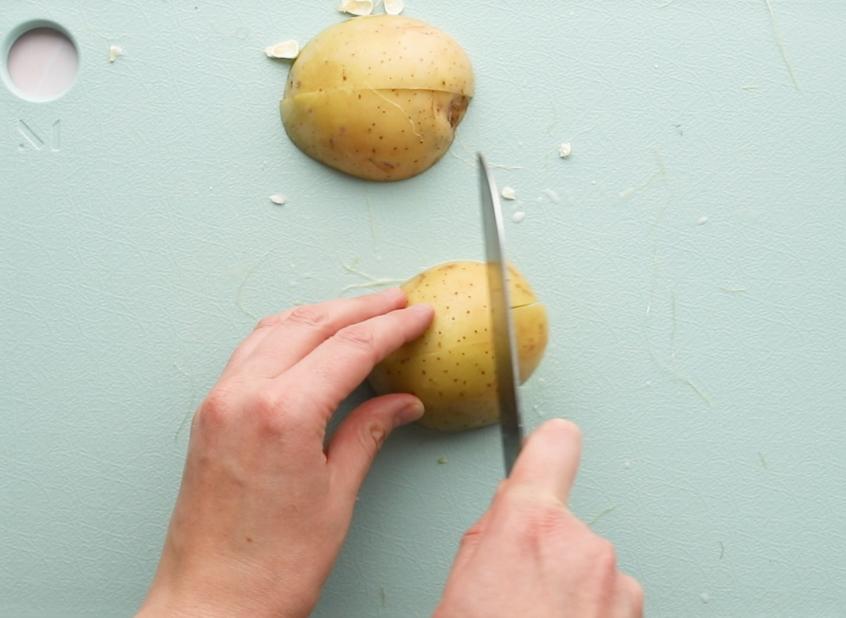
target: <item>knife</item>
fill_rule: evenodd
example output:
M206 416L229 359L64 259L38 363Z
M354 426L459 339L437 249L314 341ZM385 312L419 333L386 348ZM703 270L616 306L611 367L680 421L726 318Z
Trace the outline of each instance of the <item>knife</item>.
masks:
M499 195L491 172L482 154L478 154L482 218L488 273L489 305L491 317L494 348L495 374L499 407L500 424L506 476L510 473L522 445L524 432L518 394L519 374L519 363L516 353L516 340L512 319L507 264L504 246L504 227Z

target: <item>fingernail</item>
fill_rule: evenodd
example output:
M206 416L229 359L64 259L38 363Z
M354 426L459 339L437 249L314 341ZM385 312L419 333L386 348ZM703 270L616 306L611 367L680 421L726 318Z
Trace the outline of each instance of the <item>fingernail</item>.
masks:
M419 420L424 413L424 405L418 400L409 403L398 411L395 417L396 426L407 424Z

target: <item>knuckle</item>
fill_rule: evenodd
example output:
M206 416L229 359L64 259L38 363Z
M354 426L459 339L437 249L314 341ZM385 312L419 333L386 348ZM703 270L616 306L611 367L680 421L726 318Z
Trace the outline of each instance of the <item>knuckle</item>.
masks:
M601 537L596 536L592 541L591 553L593 562L598 570L603 573L616 573L617 567L617 558L615 548L611 542Z
M278 411L279 401L275 393L269 390L260 390L253 396L252 407L256 415L259 417L269 416L274 414Z
M612 598L617 595L625 593L620 584L620 574L617 569L616 555L612 544L608 541L590 533L584 543L580 544L579 562L584 571L584 586L594 595L600 598Z
M566 513L563 508L554 504L540 503L531 507L527 523L529 527L530 533L538 537L545 537L562 531L566 522Z
M477 522L467 530L462 536L459 547L463 549L468 546L472 546L478 543L483 533L483 527L481 522Z
M375 357L374 335L372 329L368 326L364 324L357 324L343 328L338 331L334 336L337 341L350 346L363 352L371 357Z
M302 305L294 308L290 313L286 320L294 323L322 331L329 330L330 318L327 312L321 307L317 305Z
M276 315L269 315L271 316L266 316L260 319L255 326L255 330L259 330L261 329L270 327L274 325L279 321L279 317Z
M536 496L523 491L506 488L499 497L499 501L503 508L509 511L519 533L528 541L534 541L562 535L567 531L569 516L562 504L556 501L540 499Z
M276 436L288 433L291 429L291 417L284 398L274 391L269 389L264 389L259 391L252 397L251 414L254 418L260 432L266 435Z
M362 447L367 454L372 455L379 451L387 436L388 430L384 425L376 421L371 421L363 423L357 434L359 441Z
M458 545L459 551L472 547L478 543L482 535L482 531L475 526L474 526L461 535L461 540Z
M225 383L219 383L210 391L196 413L195 421L198 427L205 429L215 429L225 424L232 415L235 409L234 398L230 388Z

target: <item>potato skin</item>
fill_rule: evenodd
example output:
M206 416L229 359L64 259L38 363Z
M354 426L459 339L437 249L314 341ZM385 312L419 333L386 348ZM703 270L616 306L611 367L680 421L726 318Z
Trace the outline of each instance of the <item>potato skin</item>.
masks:
M421 338L401 348L374 369L369 380L376 393L409 392L423 400L426 410L420 424L441 431L458 431L492 424L498 421L498 404L494 379L495 372L488 302L487 264L479 262L451 262L432 267L402 285L411 303L429 303L435 307L435 317L431 326ZM529 378L540 362L548 340L548 321L545 307L540 303L526 280L514 267L509 267L513 322L515 326L521 383Z
M291 68L280 109L285 130L294 143L308 155L332 167L361 178L383 181L404 179L420 173L435 163L448 149L474 91L474 78L468 57L462 48L446 34L422 22L399 16L379 15L352 19L326 29L305 46Z

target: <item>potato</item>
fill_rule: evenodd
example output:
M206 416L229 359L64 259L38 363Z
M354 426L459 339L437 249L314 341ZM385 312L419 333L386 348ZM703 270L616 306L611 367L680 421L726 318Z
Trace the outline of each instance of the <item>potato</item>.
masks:
M431 326L421 338L401 348L374 369L370 377L370 383L378 393L409 392L418 396L427 408L420 424L439 430L455 431L488 425L498 421L498 402L494 380L495 372L491 321L488 303L488 265L480 262L454 262L432 267L402 285L411 303L429 303L435 307L435 317ZM521 383L533 373L542 358L548 338L547 314L526 280L514 267L509 267L509 280L513 318L518 346L519 368Z
M304 47L291 68L280 108L284 126L292 141L306 154L336 169L366 179L384 181L405 179L428 169L447 151L474 91L474 79L469 59L461 47L446 34L422 22L399 16L379 15L354 18L326 29Z

